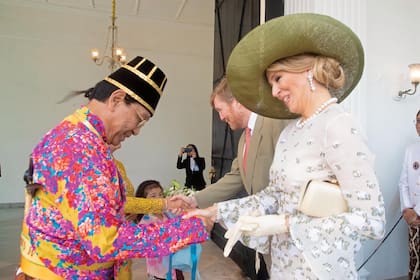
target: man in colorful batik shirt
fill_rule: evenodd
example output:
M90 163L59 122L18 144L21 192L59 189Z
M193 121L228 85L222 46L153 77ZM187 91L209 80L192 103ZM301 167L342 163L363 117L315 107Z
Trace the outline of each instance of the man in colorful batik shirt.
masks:
M40 279L126 279L128 270L126 260L130 258L153 257L167 255L189 244L203 242L209 238L202 221L196 218L186 220L175 218L163 223L147 225L138 225L124 219L125 192L123 180L116 166L108 144L118 145L128 137L138 134L140 129L153 115L167 80L165 74L148 59L137 57L100 82L93 88L83 92L89 100L88 104L77 110L45 135L32 152L31 159L33 166L33 183L39 186L26 210L22 231L21 246L21 269L27 276Z

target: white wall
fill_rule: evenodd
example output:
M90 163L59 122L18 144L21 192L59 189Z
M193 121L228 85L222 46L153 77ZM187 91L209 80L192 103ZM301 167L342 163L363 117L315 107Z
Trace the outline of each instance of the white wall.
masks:
M413 122L416 114L420 107L420 92L399 102L394 101L392 97L401 89L407 89L411 87L408 78L408 63L420 63L420 38L417 34L420 23L420 4L419 0L389 1L371 0L367 2L367 21L366 60L365 77L367 82L366 97L367 132L371 149L376 155L376 168L386 204L387 218L387 229L389 230L398 218L400 214L400 206L398 184L405 148L408 144L419 140ZM407 275L408 264L407 239L407 232L406 223L402 221L390 238L366 267L372 275L371 279L384 279L403 275ZM370 242L370 248L376 243Z
M90 87L110 73L106 66L97 67L90 59L90 49L94 47L104 48L107 28L110 23L110 16L100 13L45 5L31 1L0 0L0 79L2 87L0 93L0 162L2 169L0 180L0 203L22 202L24 183L22 179L23 172L27 168L28 156L43 134L86 101L83 97L78 97L62 104L55 103L71 91ZM176 170L176 159L180 147L189 143L196 143L201 156L205 157L208 166L206 174L211 163L211 108L208 100L212 90L213 56L213 25L196 25L143 19L138 17L127 17L119 16L117 23L119 27L119 42L127 51L129 59L139 55L147 57L158 65L167 74L168 82L154 117L142 130L139 136L125 142L123 148L115 155L125 163L129 176L135 186L145 179L157 179L165 186L169 186L171 180L175 179L184 183L184 170ZM209 12L213 14L213 8Z

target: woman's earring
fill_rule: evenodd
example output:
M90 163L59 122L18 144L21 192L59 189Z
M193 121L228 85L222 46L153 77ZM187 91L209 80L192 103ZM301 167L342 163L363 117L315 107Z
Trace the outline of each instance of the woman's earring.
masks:
M313 80L313 75L312 71L308 71L307 80L308 78L309 86L312 92L315 91L316 88L315 87Z

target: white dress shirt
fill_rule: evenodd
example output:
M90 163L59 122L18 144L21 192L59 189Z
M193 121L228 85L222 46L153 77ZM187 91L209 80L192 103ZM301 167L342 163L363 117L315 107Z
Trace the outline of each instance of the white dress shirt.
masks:
M413 208L418 215L420 214L420 143L416 143L411 145L406 148L404 161L399 183L400 196L401 206L401 211L407 208Z

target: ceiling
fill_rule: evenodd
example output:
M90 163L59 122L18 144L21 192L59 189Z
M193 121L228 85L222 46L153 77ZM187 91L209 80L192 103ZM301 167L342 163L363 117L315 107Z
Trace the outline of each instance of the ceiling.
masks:
M171 21L179 23L193 24L214 25L214 17L212 13L214 10L214 1L210 0L116 0L116 16L136 16L145 19L150 19L166 21ZM27 0L38 4L64 8L86 10L102 13L111 14L112 10L112 0Z

